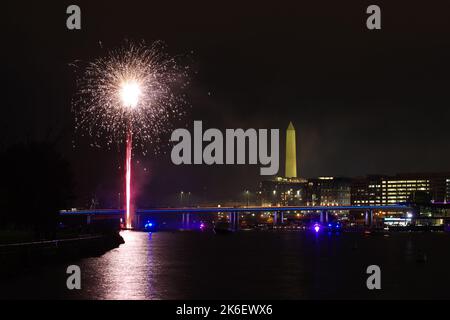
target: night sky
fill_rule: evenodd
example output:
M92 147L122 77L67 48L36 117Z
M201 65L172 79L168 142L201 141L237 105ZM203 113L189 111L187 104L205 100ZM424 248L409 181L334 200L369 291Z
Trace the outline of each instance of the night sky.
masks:
M74 69L69 65L75 61L90 61L123 43L124 39L151 42L158 39L165 42L171 54L185 56L192 70L191 83L186 92L191 105L184 120L174 126L192 128L194 120L202 120L205 128L280 128L283 140L285 127L292 120L297 131L299 174L303 177L326 176L356 176L374 173L385 173L450 171L450 132L448 125L450 98L450 20L447 1L414 2L410 1L303 1L222 1L158 1L103 1L8 1L2 4L1 28L2 32L2 90L0 126L0 148L26 140L56 140L58 148L71 163L76 179L76 204L83 207L95 194L103 208L117 206L119 192L123 192L123 168L124 146L115 146L110 150L91 147L91 140L79 136L74 130L74 119L70 105L75 89ZM135 155L135 182L139 190L138 206L163 205L181 190L192 192L193 201L206 196L212 199L238 198L248 188L254 191L260 179L258 166L174 166L170 160L170 145L164 154ZM71 4L80 5L82 13L82 30L72 32L66 28L66 7ZM366 28L366 9L369 4L379 4L382 11L382 30L370 31ZM284 157L280 157L280 174L284 173Z

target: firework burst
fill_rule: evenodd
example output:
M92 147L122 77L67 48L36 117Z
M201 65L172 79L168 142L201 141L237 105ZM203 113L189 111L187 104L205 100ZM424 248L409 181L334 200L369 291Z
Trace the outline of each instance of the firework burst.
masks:
M149 144L153 145L152 150L158 151L158 143L162 134L171 128L171 122L182 115L185 98L181 93L176 93L177 89L182 89L187 83L187 68L182 69L175 60L165 53L162 42L156 42L149 46L128 44L122 48L109 52L106 56L88 64L82 77L77 80L78 91L73 104L76 120L76 128L88 132L94 139L96 145L101 145L100 141L104 141L108 145L126 143L125 162L126 226L131 229L134 224L134 211L132 207L132 194L131 183L133 142L139 144L144 154Z
M131 129L134 144L141 147L141 151L145 153L151 144L154 151L160 150L158 144L163 134L172 128L171 124L183 116L186 100L182 92L187 83L187 67L181 67L177 60L166 53L163 42L155 42L149 46L142 44L137 45L129 43L118 49L110 51L107 55L92 62L87 65L82 75L77 81L78 90L73 103L73 108L75 115L76 129L88 134L94 138L94 144L100 146L105 145L109 146L116 143L121 144L125 142Z

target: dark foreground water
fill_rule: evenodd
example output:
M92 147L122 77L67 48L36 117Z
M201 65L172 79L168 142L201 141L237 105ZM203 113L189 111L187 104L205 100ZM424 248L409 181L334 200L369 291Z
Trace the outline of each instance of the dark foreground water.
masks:
M302 232L289 232L283 233L246 231L229 235L216 235L212 233L177 232L148 233L128 231L121 233L127 243L99 257L88 258L71 262L80 266L82 274L82 290L70 292L66 287L66 264L45 266L25 271L14 277L0 277L0 298L125 299L327 299L368 298L377 299L388 298L450 298L450 233L398 233L387 236L344 233L331 235ZM366 288L366 267L373 264L379 265L382 273L382 290L370 291Z

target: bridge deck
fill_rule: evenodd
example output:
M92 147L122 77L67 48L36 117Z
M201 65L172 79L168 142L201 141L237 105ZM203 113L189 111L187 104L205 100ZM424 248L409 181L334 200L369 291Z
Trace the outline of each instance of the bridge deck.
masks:
M167 213L173 213L177 214L184 213L196 213L207 214L235 212L249 213L256 212L287 212L291 211L295 212L302 211L343 211L370 210L393 211L407 211L412 209L411 207L404 205L387 205L385 206L294 206L272 207L192 207L170 208L160 208L140 209L136 210L136 214ZM61 211L60 215L105 215L124 214L125 210L113 209L98 209L94 210L87 210Z

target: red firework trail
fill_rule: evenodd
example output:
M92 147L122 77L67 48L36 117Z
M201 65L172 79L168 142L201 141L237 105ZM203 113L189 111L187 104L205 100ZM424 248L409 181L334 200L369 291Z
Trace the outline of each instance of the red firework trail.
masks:
M125 185L126 193L126 226L129 230L130 229L132 228L133 218L133 214L131 208L131 168L132 146L132 134L131 130L130 130L127 135L126 148L126 171L125 175L126 179L126 187Z

